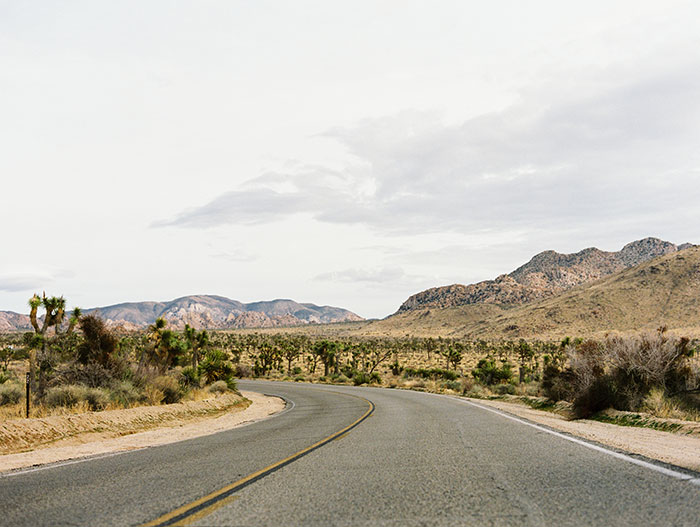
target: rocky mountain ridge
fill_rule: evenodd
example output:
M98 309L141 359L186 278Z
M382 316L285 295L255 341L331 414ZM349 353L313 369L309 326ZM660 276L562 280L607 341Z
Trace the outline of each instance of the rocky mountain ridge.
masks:
M678 246L670 242L651 237L629 243L618 252L608 252L595 248L588 248L574 254L562 254L551 250L542 252L536 255L527 263L510 273L499 276L495 279L468 285L456 284L429 289L410 296L399 308L398 313L419 309L432 308L442 308L473 304L519 305L554 296L581 284L597 280L625 269L633 267L657 257L677 252L695 246L687 243Z
M348 333L366 336L388 336L445 337L475 339L504 339L535 338L543 340L559 341L566 336L601 338L604 334L651 332L665 326L675 335L700 339L700 247L688 247L683 250L661 256L614 273L601 279L581 284L557 295L521 305L478 303L442 308L427 308L404 311L387 318L349 329Z
M308 303L300 303L287 299L283 299L245 304L225 297L210 295L193 295L179 298L168 302L140 302L126 303L84 310L84 314L93 314L101 317L112 327L127 330L135 330L143 328L154 322L159 317L164 317L172 328L182 329L186 323L198 329L256 328L359 321L363 318L345 309L329 306L319 306ZM7 311L0 311L0 331L30 330L29 316Z

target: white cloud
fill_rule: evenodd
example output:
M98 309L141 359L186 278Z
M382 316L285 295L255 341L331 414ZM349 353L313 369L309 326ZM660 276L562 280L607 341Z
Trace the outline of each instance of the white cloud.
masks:
M388 284L404 279L406 275L402 268L359 269L353 268L340 271L323 273L316 276L314 280L324 281L353 283Z
M397 116L366 120L353 127L338 128L325 132L352 153L356 161L341 171L314 166L300 172L270 175L248 181L241 189L230 191L204 205L184 212L162 224L186 227L210 227L225 224L274 222L296 214L307 214L324 223L364 224L381 233L453 231L467 233L474 230L492 229L597 228L634 219L650 228L671 209L693 215L700 195L700 185L696 185L700 156L696 146L700 141L700 64L693 67L644 78L579 100L574 97L549 107L541 101L523 101L503 112L487 114L454 126L439 125L432 115L405 112ZM266 187L269 182L286 185L287 191L278 193Z
M240 262L250 262L256 260L257 256L248 253L244 251L238 251L234 253L228 252L220 252L212 254L211 253L211 257L233 263Z
M0 291L11 293L40 293L55 283L57 279L73 277L73 273L65 270L57 270L50 272L36 272L14 273L0 274Z

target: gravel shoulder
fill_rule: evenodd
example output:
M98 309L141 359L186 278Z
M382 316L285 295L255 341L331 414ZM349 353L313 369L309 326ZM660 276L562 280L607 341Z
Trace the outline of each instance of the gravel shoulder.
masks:
M171 443L215 433L263 419L283 410L286 403L281 399L243 390L240 396L231 394L203 401L65 416L55 416L38 419L6 421L0 424L0 453L0 472L64 461L91 456L104 455Z
M700 471L700 438L696 435L685 435L646 428L622 426L590 420L568 420L564 417L554 413L533 409L523 404L493 400L471 399L476 403L494 408L539 424L614 448L695 471Z

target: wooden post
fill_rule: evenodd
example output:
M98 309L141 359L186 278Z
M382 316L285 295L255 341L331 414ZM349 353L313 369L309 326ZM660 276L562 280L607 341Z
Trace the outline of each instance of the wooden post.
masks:
M26 417L29 418L30 412L30 384L31 386L30 379L30 374L28 371L26 374Z

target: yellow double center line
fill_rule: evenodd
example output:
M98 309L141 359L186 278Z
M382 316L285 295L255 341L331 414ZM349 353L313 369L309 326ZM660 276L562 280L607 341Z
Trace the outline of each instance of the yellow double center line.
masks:
M176 526L188 525L206 516L235 499L232 495L243 488L293 462L317 449L346 434L366 419L374 412L375 405L370 401L360 396L337 392L330 392L356 398L365 401L368 405L368 410L358 419L349 425L312 445L220 489L188 504L182 506L142 526L147 527Z

